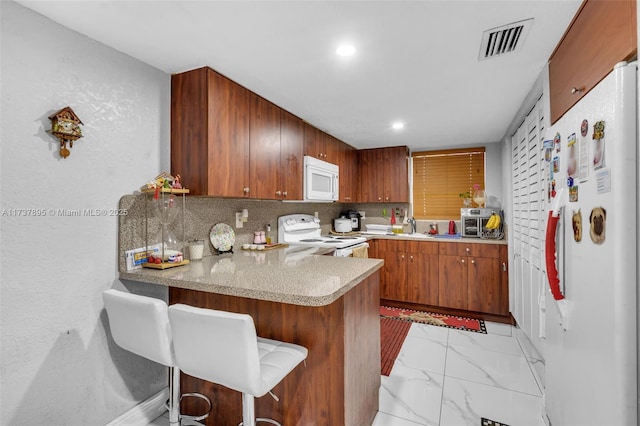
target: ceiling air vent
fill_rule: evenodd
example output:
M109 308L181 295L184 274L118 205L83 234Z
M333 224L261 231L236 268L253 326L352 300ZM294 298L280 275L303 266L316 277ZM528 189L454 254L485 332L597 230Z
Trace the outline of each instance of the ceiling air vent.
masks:
M483 33L479 56L480 61L519 50L533 22L533 18L509 24L488 30Z

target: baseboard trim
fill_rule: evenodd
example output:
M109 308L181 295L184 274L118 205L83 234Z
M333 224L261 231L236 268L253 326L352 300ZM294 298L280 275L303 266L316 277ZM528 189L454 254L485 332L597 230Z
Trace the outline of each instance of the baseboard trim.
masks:
M165 404L169 396L169 389L167 387L134 407L109 423L105 426L148 426L150 422L154 420L167 411Z

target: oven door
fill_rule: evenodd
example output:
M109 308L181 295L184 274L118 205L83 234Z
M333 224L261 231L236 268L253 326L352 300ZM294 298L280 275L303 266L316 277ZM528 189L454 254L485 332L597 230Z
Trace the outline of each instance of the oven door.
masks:
M461 220L462 224L462 237L480 237L481 233L481 218L475 216L471 217L467 216L462 216Z
M349 247L337 249L334 252L334 256L341 257L353 257L353 253L354 249L362 247L364 247L368 249L369 245L367 242L362 242L364 243L357 244Z

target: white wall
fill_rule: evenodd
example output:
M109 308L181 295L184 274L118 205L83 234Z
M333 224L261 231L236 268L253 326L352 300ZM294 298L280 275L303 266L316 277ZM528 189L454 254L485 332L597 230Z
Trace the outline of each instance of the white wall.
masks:
M485 177L486 191L488 196L487 205L489 207L501 206L503 209L505 206L503 192L503 180L504 182L502 164L502 145L500 142L485 144ZM496 200L492 200L494 196Z
M92 217L58 217L51 212L60 209L116 209L120 196L129 193L169 166L169 139L170 76L164 73L59 25L12 2L1 1L1 171L0 322L1 332L1 392L0 425L97 425L106 423L166 386L166 369L120 349L111 339L101 297L102 290L123 286L117 279L117 218L112 216ZM49 115L69 104L84 122L84 137L75 143L67 160L58 157L56 141L44 131L50 127ZM35 217L13 216L13 209L43 209L47 216ZM155 293L159 297L166 297L166 292L150 286L138 288L127 282L130 291Z

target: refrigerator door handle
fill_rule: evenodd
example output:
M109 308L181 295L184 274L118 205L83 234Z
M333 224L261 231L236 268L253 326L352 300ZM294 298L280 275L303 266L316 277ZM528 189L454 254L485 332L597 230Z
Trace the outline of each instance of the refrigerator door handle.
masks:
M546 272L551 293L556 301L564 299L564 296L560 289L560 282L556 265L556 235L559 216L554 216L554 212L550 211L547 223L545 247Z

